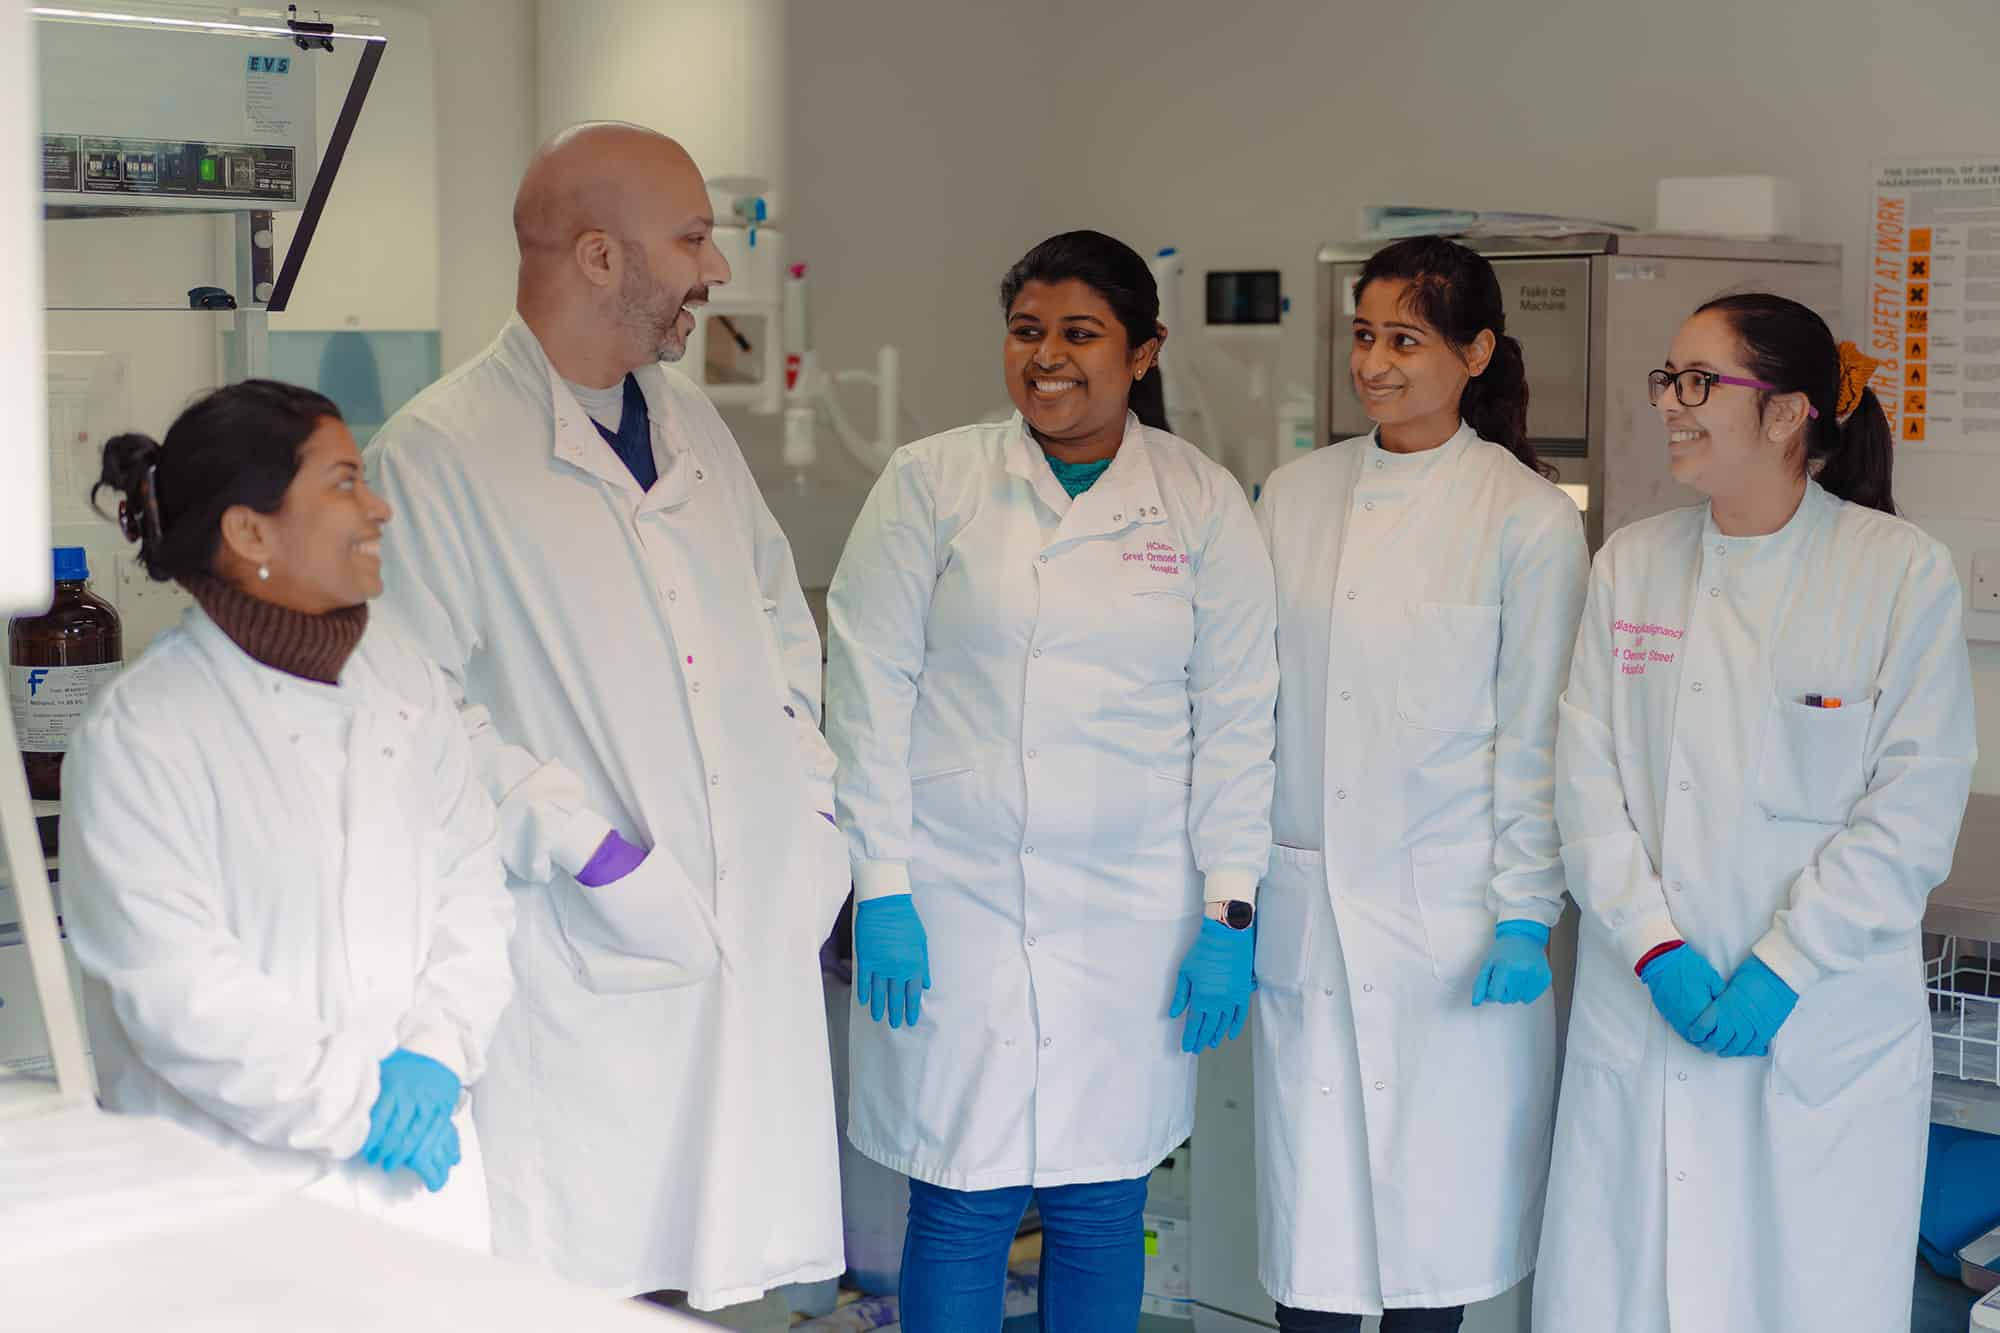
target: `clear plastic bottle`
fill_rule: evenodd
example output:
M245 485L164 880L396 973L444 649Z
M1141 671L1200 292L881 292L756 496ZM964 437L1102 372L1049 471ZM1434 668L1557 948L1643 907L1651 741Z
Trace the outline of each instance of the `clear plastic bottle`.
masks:
M89 569L84 547L64 547L53 550L55 597L46 614L12 620L9 631L8 695L32 799L60 800L60 769L70 736L97 691L109 682L122 665L122 629L116 609L88 589Z

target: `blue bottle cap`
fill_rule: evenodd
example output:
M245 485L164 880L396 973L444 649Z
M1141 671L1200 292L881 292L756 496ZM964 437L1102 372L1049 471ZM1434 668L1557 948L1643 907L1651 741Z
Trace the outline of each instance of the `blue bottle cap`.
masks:
M82 547L71 546L53 548L54 579L59 582L70 581L85 581L90 577L86 550Z

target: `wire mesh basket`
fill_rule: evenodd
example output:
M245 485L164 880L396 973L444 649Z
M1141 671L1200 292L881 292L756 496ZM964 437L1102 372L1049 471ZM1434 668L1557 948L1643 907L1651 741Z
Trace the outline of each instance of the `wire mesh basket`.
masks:
M1951 935L1925 934L1925 972L1933 1034L1935 1073L1971 1082L2000 1085L2000 943Z

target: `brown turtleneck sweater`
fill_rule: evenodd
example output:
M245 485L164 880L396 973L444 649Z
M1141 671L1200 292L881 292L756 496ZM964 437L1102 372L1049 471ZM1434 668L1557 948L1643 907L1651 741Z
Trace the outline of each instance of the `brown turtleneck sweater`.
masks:
M299 678L332 685L338 683L340 673L366 628L369 612L366 603L316 615L291 610L249 595L206 573L180 580L206 613L246 654L264 665Z

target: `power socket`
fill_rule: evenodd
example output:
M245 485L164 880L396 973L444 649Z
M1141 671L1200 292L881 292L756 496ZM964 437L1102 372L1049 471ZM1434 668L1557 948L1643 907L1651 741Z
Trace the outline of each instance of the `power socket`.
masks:
M2000 549L1975 550L1972 557L1972 585L1970 591L1970 610L1982 612L2000 612Z

